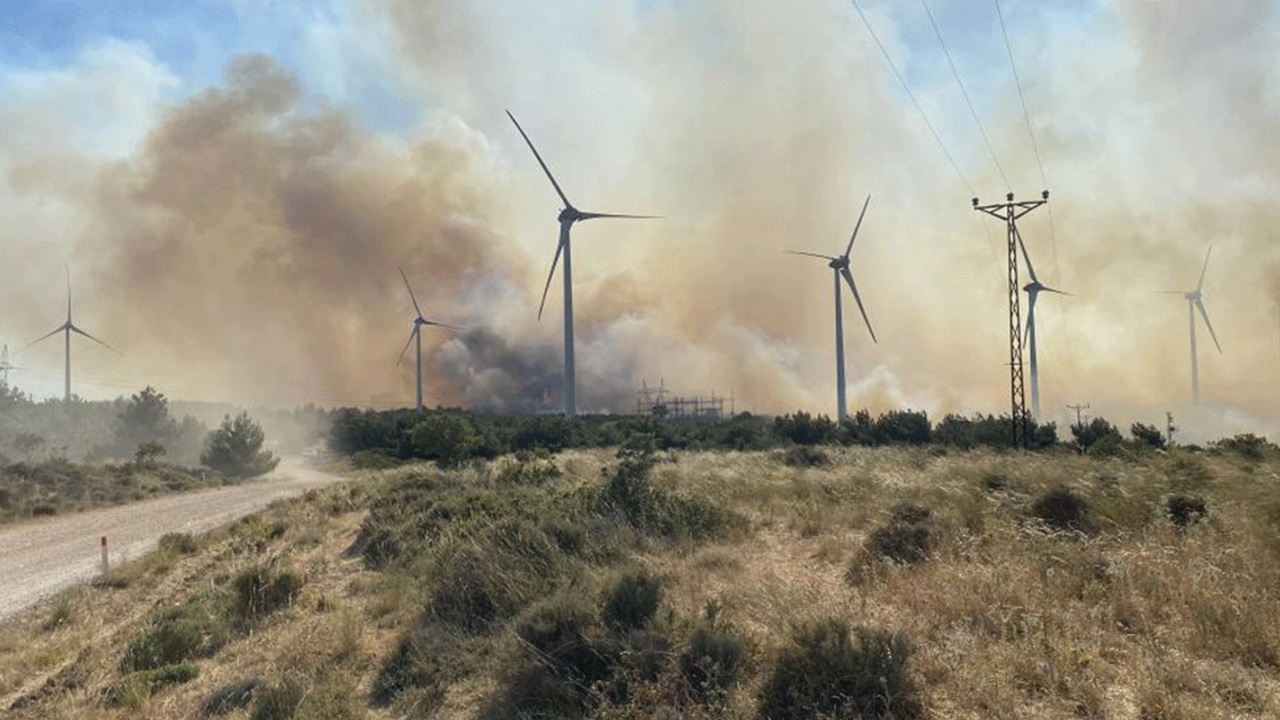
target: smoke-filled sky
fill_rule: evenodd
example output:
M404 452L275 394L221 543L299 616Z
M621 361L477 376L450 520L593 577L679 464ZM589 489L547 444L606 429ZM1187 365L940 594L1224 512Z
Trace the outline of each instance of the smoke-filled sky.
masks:
M0 9L0 220L0 334L23 369L12 381L38 396L61 394L61 339L23 347L64 320L63 263L70 264L76 324L123 351L123 357L78 338L73 344L73 390L87 397L115 396L151 382L175 397L243 402L389 405L412 402L412 362L396 366L413 314L396 267L404 267L429 318L467 326L465 333L423 333L427 403L535 410L560 391L560 280L555 281L541 323L534 316L556 240L559 200L502 111L515 112L574 203L583 210L664 215L665 220L584 222L573 232L580 404L584 410L627 410L643 378L688 393L733 393L741 410L834 412L831 270L782 249L839 253L869 192L873 200L851 259L879 343L872 343L847 292L844 299L851 406L969 412L1004 410L1009 386L1003 227L973 211L969 198L1038 197L1042 181L993 1L929 0L1009 186L992 160L918 0L862 0L868 18L964 176L955 172L848 0L788 4L759 0L455 0L112 2L104 12L83 3L17 0ZM1266 430L1280 415L1280 249L1273 237L1280 166L1280 18L1272 1L1003 0L1005 19L1053 204L1021 224L1040 280L1073 296L1042 296L1037 312L1045 417L1062 421L1070 402L1156 424L1167 408L1184 412L1190 383L1186 300L1157 292L1193 288L1209 244L1215 247L1203 290L1222 354L1197 319L1206 421Z

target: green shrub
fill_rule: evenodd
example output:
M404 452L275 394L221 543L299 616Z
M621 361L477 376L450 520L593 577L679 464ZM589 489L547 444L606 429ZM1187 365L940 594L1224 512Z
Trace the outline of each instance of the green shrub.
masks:
M572 599L553 598L531 609L516 625L515 631L522 650L516 664L508 671L502 692L488 704L481 717L515 717L576 718L584 716L597 704L603 693L603 685L612 677L622 655L619 645L596 625L591 611Z
M553 462L546 460L518 460L507 464L500 470L495 480L499 485L534 486L543 486L560 477L562 473L559 467Z
M199 547L197 542L193 536L189 533L166 533L159 538L158 543L158 549L162 552L167 552L177 554L192 554L198 551Z
M893 410L880 416L873 427L872 433L875 445L896 445L900 444L919 445L930 443L931 438L931 427L925 412Z
M236 478L246 478L259 476L274 470L280 461L272 452L263 449L265 437L261 427L244 412L233 418L225 416L220 428L210 433L206 442L206 447L200 458L202 464L226 476Z
M270 686L261 690L257 694L257 698L251 720L293 720L305 696L305 691L298 682L288 679L278 685Z
M384 470L394 468L400 464L400 460L392 456L382 449L365 449L354 453L350 458L353 468L364 470Z
M787 450L783 452L781 460L783 464L793 467L811 468L825 466L830 464L830 457L823 451L814 447L802 445Z
M1246 459L1254 461L1260 461L1265 458L1267 454L1275 454L1280 449L1265 438L1250 433L1246 433L1219 440L1214 445L1220 450L1235 453Z
M214 619L209 616L202 606L191 605L176 609L160 616L129 642L119 665L121 673L127 673L156 669L164 666L180 664L194 657L203 650L211 648L219 643L219 633Z
M557 547L542 531L523 520L508 519L492 527L474 542L465 544L442 558L436 573L435 587L431 595L430 610L438 621L471 633L487 631L494 623L513 617L534 600L545 595L557 581L562 559Z
M1089 529L1089 504L1084 498L1065 487L1057 487L1044 494L1033 504L1032 511L1033 515L1055 530L1064 530L1085 531Z
M205 717L228 714L233 711L247 706L255 697L262 685L262 681L256 677L250 677L224 685L208 697L201 705L200 716Z
M467 418L459 415L434 415L417 423L411 432L410 439L415 454L425 459L434 460L442 467L456 467L472 457L473 453L480 447L481 438L472 424Z
M920 693L908 673L907 666L912 650L904 634L857 627L852 632L843 620L829 619L797 629L791 646L782 650L761 691L760 715L771 720L805 720L818 717L911 720L925 716Z
M623 632L644 627L654 617L662 598L662 585L661 580L642 571L623 574L606 593L602 613L605 623L616 632Z
M931 510L911 503L902 503L890 509L890 517L887 523L871 532L866 541L864 558L855 559L855 564L876 557L884 558L893 562L906 565L922 562L930 555L934 542L934 533L930 525Z
M1131 425L1130 430L1131 434L1136 441L1150 448L1159 449L1164 447L1166 443L1166 438L1156 427L1136 422Z
M111 707L127 704L133 699L142 696L148 696L167 686L185 683L198 677L198 668L188 663L180 663L132 673L110 685L105 692L104 704Z
M258 620L294 602L304 583L301 577L291 572L277 572L265 565L255 565L240 572L232 581L233 595L232 613L241 621L250 623Z
M701 498L690 498L673 495L652 484L648 475L654 461L648 456L636 457L624 457L614 469L604 469L607 480L601 495L601 510L607 514L621 514L634 528L671 539L684 538L696 540L722 537L735 530L746 526L746 519L736 513L716 506Z
M837 432L836 424L825 416L813 416L806 412L801 411L794 414L777 416L774 421L773 431L776 436L790 441L798 445L813 445L830 443L835 439Z
M1096 444L1105 440L1109 447L1123 447L1123 439L1118 429L1103 418L1095 418L1087 423L1072 425L1072 433L1079 450L1086 453Z
M681 673L694 698L704 705L723 701L728 690L736 680L745 666L749 651L748 642L709 619L699 624L690 635L687 646L680 655L680 667Z
M1203 498L1183 495L1175 495L1167 499L1166 506L1166 512L1171 522L1180 527L1185 527L1200 521L1208 515L1208 508Z

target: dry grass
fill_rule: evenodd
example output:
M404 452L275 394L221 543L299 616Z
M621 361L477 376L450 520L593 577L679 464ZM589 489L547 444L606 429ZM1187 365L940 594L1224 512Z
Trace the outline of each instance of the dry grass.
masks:
M602 709L603 717L755 717L764 680L799 625L830 618L907 635L915 649L908 669L932 718L1103 718L1156 720L1280 717L1280 465L1210 455L1152 454L1133 460L1097 460L1074 456L854 449L828 450L831 464L809 468L787 466L768 453L690 453L654 468L654 485L705 498L748 516L752 529L742 538L719 542L637 541L627 546L628 561L664 580L659 618L678 641L711 608L753 648L743 674L713 709L685 705L671 675L635 688L630 705ZM131 568L125 589L82 588L0 629L0 715L18 717L191 718L212 691L245 677L260 677L268 687L296 681L313 697L297 717L472 717L500 688L502 663L520 648L504 628L465 640L464 653L430 689L408 694L387 709L364 703L375 676L432 591L403 574L372 572L345 554L363 517L347 488L335 488L203 541L197 555L152 558ZM216 590L250 564L274 559L298 570L307 580L296 603L197 663L199 678L110 710L100 702L125 645L155 610ZM910 566L882 562L856 587L846 577L872 531L888 522L891 509L905 501L929 508L933 542L929 558ZM1089 532L1053 532L1032 516L1037 498L1062 486L1088 501ZM612 452L574 450L556 458L565 475L550 483L563 492L598 482ZM1195 494L1209 505L1205 520L1179 528L1165 516L1166 500L1176 494ZM618 570L603 566L573 581L582 597L596 597ZM462 482L483 488L493 481L502 462L458 470ZM402 466L380 475L394 479L417 470ZM288 529L273 538L277 519Z

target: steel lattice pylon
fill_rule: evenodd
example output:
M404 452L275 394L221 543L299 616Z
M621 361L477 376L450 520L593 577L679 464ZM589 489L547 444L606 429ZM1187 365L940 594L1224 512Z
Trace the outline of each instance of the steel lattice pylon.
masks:
M1023 361L1023 344L1017 254L1018 239L1017 220L1048 202L1049 192L1045 189L1040 200L1015 202L1013 193L1007 194L1005 203L986 205L980 205L978 197L971 200L975 209L1002 220L1006 224L1008 257L1008 276L1010 349L1011 429L1015 446L1028 447L1030 439L1030 416L1026 406Z

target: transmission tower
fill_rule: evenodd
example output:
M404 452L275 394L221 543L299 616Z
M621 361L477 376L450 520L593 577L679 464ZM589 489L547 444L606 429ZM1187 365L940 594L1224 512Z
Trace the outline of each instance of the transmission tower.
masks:
M1166 412L1166 422L1167 444L1171 446L1173 445L1173 438L1175 433L1179 428L1175 425L1172 412Z
M0 352L0 384L4 385L8 385L9 381L9 371L17 368L10 363L8 345L6 344Z
M1020 307L1020 287L1018 279L1018 251L1019 237L1016 221L1037 208L1048 203L1049 191L1044 189L1041 200L1015 202L1013 193L1007 194L1005 203L984 205L975 197L972 202L975 209L1005 222L1007 234L1010 357L1011 409L1012 432L1015 446L1028 447L1030 437L1030 418L1026 405L1023 363L1023 340Z

